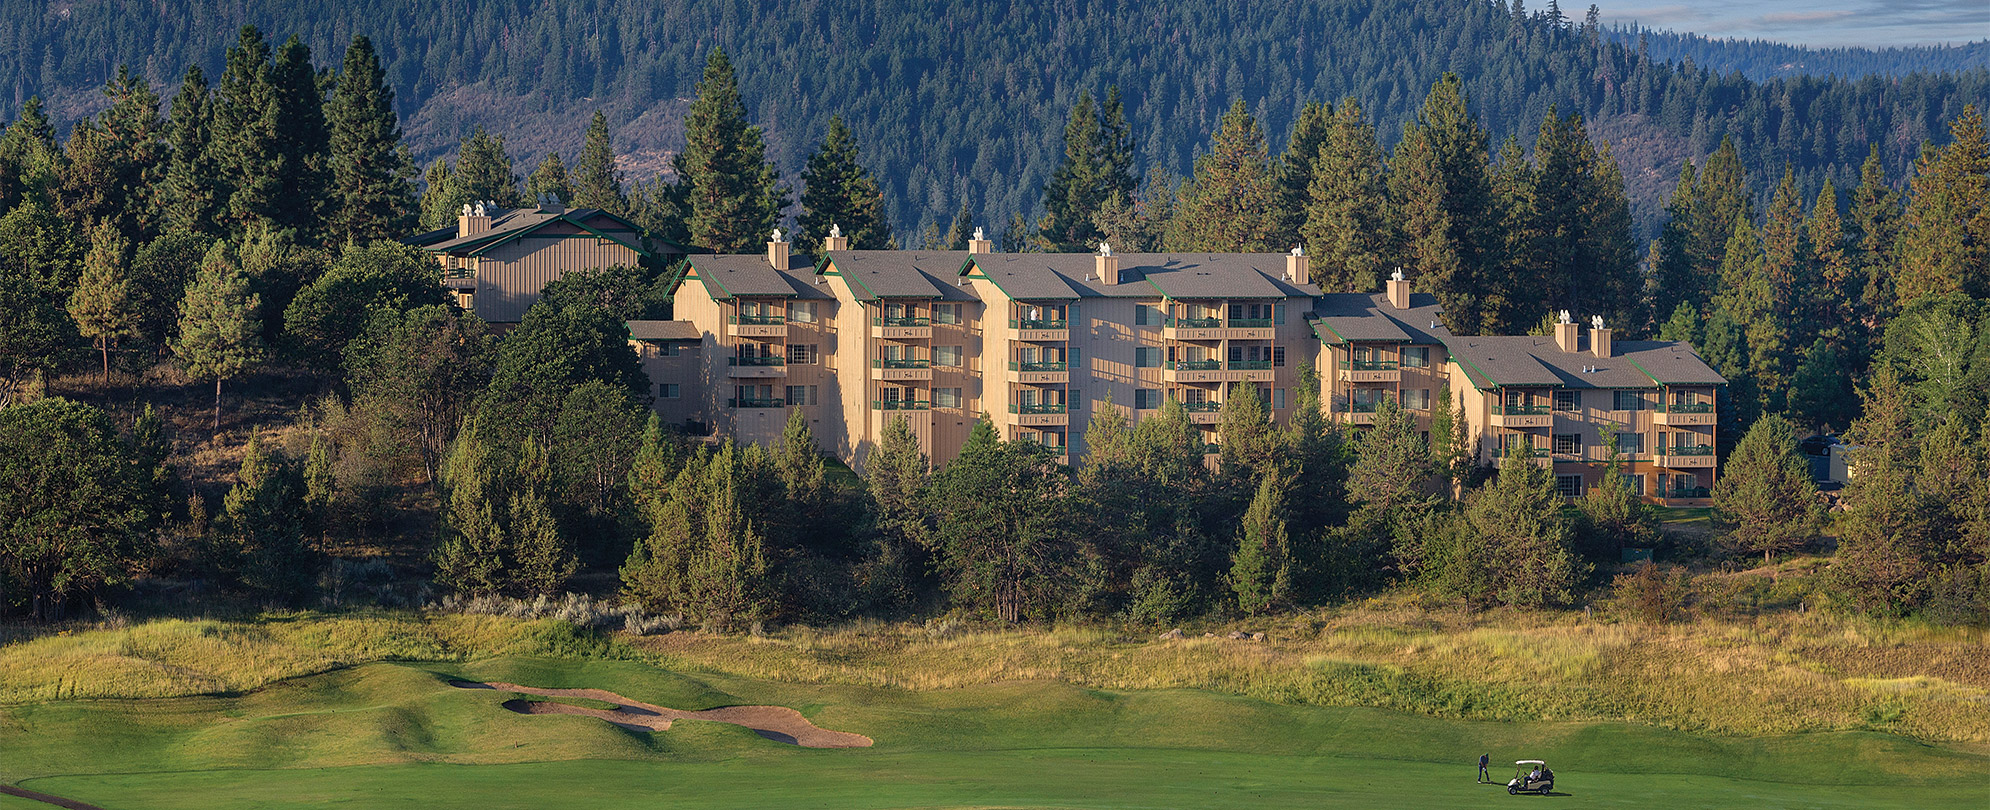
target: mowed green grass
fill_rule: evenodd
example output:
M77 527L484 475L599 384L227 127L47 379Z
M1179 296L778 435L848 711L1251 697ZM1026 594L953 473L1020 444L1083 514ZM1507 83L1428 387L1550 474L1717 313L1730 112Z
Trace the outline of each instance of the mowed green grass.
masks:
M281 683L241 696L43 703L0 708L0 779L109 808L424 807L488 810L503 807L691 808L810 807L1478 807L1537 800L1474 784L1471 764L1482 750L1499 762L1525 757L1547 758L1560 776L1558 807L1990 807L1990 756L1868 732L1723 739L1622 724L1463 722L1366 709L1293 706L1187 690L1114 692L1045 681L926 691L808 685L672 672L630 662L506 658L467 664L372 664ZM808 750L766 741L739 727L690 721L658 734L628 732L587 717L516 715L499 707L510 693L450 687L456 677L554 687L597 687L640 700L686 709L742 704L792 705L825 728L866 734L878 742L870 749Z

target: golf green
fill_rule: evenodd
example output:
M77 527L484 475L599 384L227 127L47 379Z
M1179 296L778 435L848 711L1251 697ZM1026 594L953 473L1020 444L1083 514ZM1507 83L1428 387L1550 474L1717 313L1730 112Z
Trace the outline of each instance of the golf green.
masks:
M1191 691L1107 692L1052 682L1013 682L966 689L913 692L850 686L789 684L664 670L626 662L501 659L457 666L375 664L289 681L247 695L162 700L65 702L0 708L0 779L107 808L421 807L481 810L510 807L650 808L871 807L1478 807L1544 800L1473 782L1479 753L1491 754L1502 785L1517 758L1545 758L1557 771L1557 807L1974 808L1990 807L1990 757L1867 732L1724 739L1624 724L1458 722L1376 710L1291 706ZM679 709L751 704L792 706L820 727L872 736L874 748L805 749L766 740L739 726L683 720L664 733L631 732L585 716L516 714L501 707L511 693L451 688L456 677L558 688L592 687Z

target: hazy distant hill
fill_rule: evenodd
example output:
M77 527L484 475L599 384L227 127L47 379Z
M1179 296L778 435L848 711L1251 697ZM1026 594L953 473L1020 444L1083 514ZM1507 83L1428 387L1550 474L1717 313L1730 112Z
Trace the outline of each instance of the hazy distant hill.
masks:
M413 148L424 158L445 152L476 123L505 133L523 172L547 149L576 150L589 111L607 111L631 175L656 174L681 141L681 116L709 48L722 44L734 58L751 112L769 132L775 158L794 175L835 112L845 115L883 179L899 234L948 218L964 199L992 227L1036 206L1043 182L1060 154L1061 121L1077 91L1122 87L1143 160L1185 170L1231 98L1242 96L1260 112L1277 146L1302 103L1352 95L1366 106L1390 142L1442 71L1464 75L1475 106L1496 135L1528 139L1551 105L1583 111L1618 148L1640 224L1652 226L1681 160L1705 155L1731 133L1760 185L1793 164L1808 188L1830 175L1848 186L1870 143L1879 142L1896 175L1965 103L1990 101L1990 71L1843 80L1799 76L1762 83L1645 60L1605 33L1482 0L1197 0L926 3L909 0L634 2L607 0L242 0L222 4L174 0L0 0L0 115L11 115L29 94L51 97L59 114L80 115L101 102L96 89L124 61L167 83L196 61L214 76L239 24L253 22L278 41L295 31L330 68L353 33L371 36L387 61Z
M1990 40L1958 45L1874 49L1858 48L1812 48L1760 40L1715 39L1697 34L1655 30L1634 25L1609 28L1610 37L1635 49L1642 37L1647 55L1656 61L1677 63L1690 60L1694 65L1720 72L1736 70L1757 81L1804 74L1857 78L1869 75L1899 76L1917 72L1946 72L1990 68Z

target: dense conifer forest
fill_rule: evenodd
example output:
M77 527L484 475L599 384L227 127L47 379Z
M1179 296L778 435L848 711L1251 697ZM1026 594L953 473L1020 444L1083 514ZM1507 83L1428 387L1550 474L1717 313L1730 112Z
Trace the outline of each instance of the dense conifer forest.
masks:
M449 151L478 125L504 137L513 154L533 165L548 151L575 152L582 135L570 122L605 111L633 180L667 172L707 49L723 45L739 64L741 87L778 170L794 179L832 116L840 115L867 151L885 194L892 230L908 239L965 209L976 222L998 226L1018 214L1033 217L1058 156L1061 119L1079 94L1120 87L1139 165L1184 174L1226 107L1242 98L1279 148L1307 102L1359 101L1386 146L1397 140L1431 84L1447 71L1463 75L1473 110L1498 142L1510 136L1530 143L1550 107L1585 116L1594 136L1614 144L1640 235L1653 234L1682 161L1703 159L1730 137L1763 205L1787 163L1801 192L1813 196L1827 178L1851 188L1872 145L1890 177L1903 177L1924 139L1936 139L1966 103L1990 103L1990 75L1976 62L1903 55L1905 65L1964 69L1940 74L1861 69L1856 80L1809 75L1754 81L1739 74L1760 69L1746 44L1693 47L1693 68L1667 64L1675 50L1645 51L1552 2L1531 8L1498 0L1311 0L1299 3L1185 2L971 3L937 16L896 0L840 4L730 2L656 5L584 0L488 3L447 0L286 3L220 7L182 2L45 4L5 0L0 19L0 118L14 118L29 97L44 97L59 128L105 105L97 90L125 63L158 86L176 82L188 64L217 76L225 49L242 23L298 37L317 53L334 52L358 33L374 39L419 163Z

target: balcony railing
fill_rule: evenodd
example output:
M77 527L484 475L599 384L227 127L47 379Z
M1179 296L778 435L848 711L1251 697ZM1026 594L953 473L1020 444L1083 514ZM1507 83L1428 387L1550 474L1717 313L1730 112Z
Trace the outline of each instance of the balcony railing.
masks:
M1656 409L1661 412L1698 414L1711 413L1715 410L1713 403L1675 403L1671 404L1659 403Z
M1355 413L1376 413L1381 402L1352 402L1346 403L1346 410Z
M1220 453L1220 445L1215 443L1207 443L1203 445L1203 453L1206 455L1216 454Z
M466 268L453 268L444 270L443 279L467 279L474 278L476 272L472 269Z
M1715 454L1714 446L1678 446L1669 449L1661 448L1659 454L1673 456L1710 456Z
M1201 402L1185 402L1181 404L1187 412L1217 412L1221 410L1222 403L1210 401L1203 401Z
M1231 318L1228 322L1228 326L1234 328L1262 328L1274 326L1272 318Z
M874 359L873 368L894 369L924 369L932 367L929 359L893 358Z
M1387 360L1341 360L1338 368L1363 371L1376 371L1399 370L1399 361Z
M931 318L923 317L903 316L905 317L873 317L872 322L874 326L895 327L925 327L933 325Z
M1010 319L1011 328L1027 330L1052 330L1068 328L1068 322L1063 319Z
M1273 368L1273 361L1269 360L1256 360L1254 361L1247 360L1243 361L1229 361L1226 367L1230 370L1268 370Z
M778 408L787 406L786 399L779 397L748 397L728 399L728 407L737 408Z
M873 409L891 411L916 410L928 410L931 406L930 401L918 400L873 400L872 405Z
M1675 488L1667 492L1661 493L1661 497L1674 499L1687 498L1710 498L1710 490L1706 487L1695 487L1693 488Z
M788 323L785 314L774 314L770 315L739 315L731 317L731 323L742 325L782 325Z
M1061 372L1069 370L1066 362L1031 362L1009 361L1009 369L1013 371L1030 372Z
M1009 409L1011 413L1022 414L1059 414L1066 413L1066 405L1062 403L1012 403Z
M1170 317L1165 325L1177 328L1196 328L1201 329L1218 328L1222 326L1222 319L1218 317L1197 318L1183 317Z
M1551 405L1511 405L1493 404L1492 413L1496 415L1544 415L1552 413Z
M1167 368L1174 370L1187 371L1210 370L1221 370L1223 361L1212 359L1207 360L1194 360L1172 361L1167 362Z
M1551 448L1542 446L1534 446L1527 449L1527 454L1537 458L1549 457L1553 454ZM1500 452L1502 456L1512 452L1511 448L1502 448Z
M785 366L785 358L781 356L738 356L728 358L728 364L738 366Z

